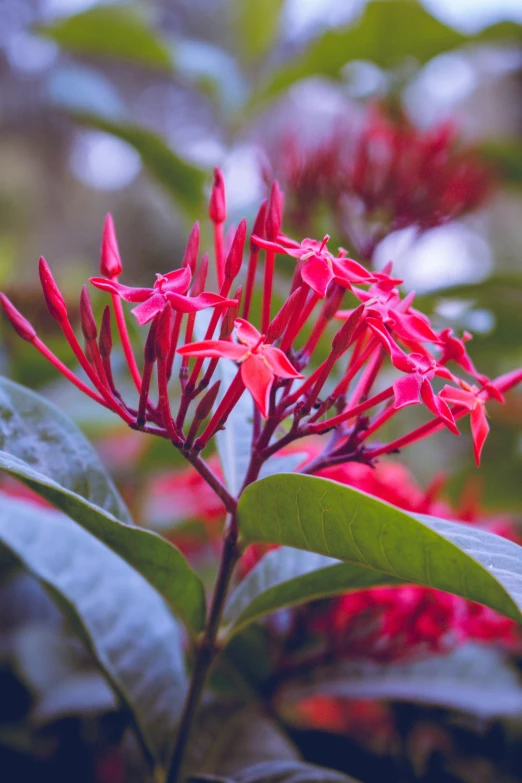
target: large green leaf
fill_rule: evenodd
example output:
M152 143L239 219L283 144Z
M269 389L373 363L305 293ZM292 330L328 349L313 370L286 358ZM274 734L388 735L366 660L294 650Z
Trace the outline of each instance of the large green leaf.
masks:
M438 706L472 714L488 720L522 714L522 683L519 676L502 651L482 645L468 644L445 655L438 655L410 662L379 663L368 661L342 661L327 667L316 668L307 678L289 682L284 685L278 697L278 703L284 705L318 695L330 695L336 698L389 700Z
M167 761L186 692L186 677L180 636L177 624L159 594L133 569L95 538L62 514L3 496L0 511L0 546L16 558L22 566L44 586L88 644L104 672L120 696L131 710L141 734L152 756L163 765Z
M0 449L25 462L38 472L54 480L64 488L77 494L92 503L104 509L125 523L133 523L129 512L93 447L74 423L59 409L40 395L6 378L0 378Z
M147 22L145 16L134 7L129 6L99 6L73 16L66 17L50 24L37 27L37 33L54 41L64 49L79 55L105 56L135 62L139 64L164 70L171 70L172 60L169 46Z
M522 548L503 538L471 526L419 515L411 515L361 492L330 480L293 474L265 478L249 486L240 499L238 510L240 531L244 541L274 543L315 552L362 566L371 571L389 575L403 582L420 584L452 593L488 606L522 623Z
M284 0L231 0L230 7L233 22L235 46L244 60L249 61L255 60L264 54L272 45L277 35L279 29L280 15L283 6Z
M206 176L202 170L182 159L154 132L134 124L130 121L116 121L93 113L72 111L73 116L80 124L114 135L132 146L140 155L144 166L155 179L164 187L174 200L191 214L195 214L201 205L203 189Z
M335 559L313 552L305 552L288 547L282 547L265 555L260 562L240 583L230 597L225 613L225 622L230 628L230 635L235 634L247 625L266 615L285 607L355 589L362 589L384 584L397 584L400 580L382 572L371 570L364 566L352 563L342 563Z
M119 555L144 576L164 597L191 630L199 631L204 623L205 609L204 589L201 581L175 547L155 533L120 522L112 511L125 508L90 444L74 424L58 409L39 395L5 379L0 379L0 469L17 478L49 502L67 514Z
M390 68L400 64L407 58L413 58L422 64L439 54L468 42L493 40L520 35L520 28L515 24L496 25L483 31L478 36L466 36L436 19L415 0L372 0L358 19L348 27L328 31L313 43L303 53L274 73L254 97L255 101L272 97L301 79L316 75L336 77L347 62L355 60L368 60L384 68Z

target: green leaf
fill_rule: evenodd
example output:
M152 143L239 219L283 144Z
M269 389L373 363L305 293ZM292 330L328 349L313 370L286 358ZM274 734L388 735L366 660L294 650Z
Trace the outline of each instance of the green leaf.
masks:
M145 66L168 71L172 69L172 59L169 46L147 22L143 15L134 6L99 6L73 16L67 17L48 25L39 26L35 29L39 34L54 41L65 50L82 55L102 56L134 62Z
M184 208L190 215L197 213L202 203L203 187L206 177L202 170L184 160L173 152L160 137L148 129L135 125L129 121L116 121L94 113L73 111L72 116L81 124L114 135L129 144L140 154L143 164L150 174L162 185L178 204Z
M420 65L439 54L467 43L501 39L515 35L520 37L520 27L514 24L496 25L475 36L466 36L432 17L424 7L414 0L374 0L365 6L364 12L348 27L329 31L314 42L303 53L274 73L253 98L256 103L276 95L301 79L316 75L322 75L336 78L346 62L357 60L368 60L383 68L393 68L408 58L414 58Z
M483 143L480 148L481 157L487 163L493 166L507 183L518 186L522 185L522 147L520 142L507 140L490 140Z
M273 43L279 30L280 14L285 0L232 0L230 7L234 30L234 39L235 45L241 57L248 62L254 61L267 52Z
M61 513L3 496L0 511L0 546L8 550L30 574L40 581L87 643L110 682L131 711L142 736L152 756L162 764L167 761L186 692L186 679L181 640L177 624L160 596L139 574L92 536Z
M292 474L266 478L249 486L240 498L238 510L240 532L244 542L264 542L284 545L315 552L365 567L371 571L389 575L402 582L420 584L458 595L485 605L522 623L522 548L506 539L470 526L421 515L412 515L359 491L326 479Z
M34 392L5 378L0 378L0 448L30 465L34 470L54 480L64 488L77 494L125 522L132 524L130 514L117 490L93 447L73 422L59 409L47 400Z
M93 448L74 424L58 409L39 395L5 379L0 380L0 469L18 479L50 503L60 509L119 555L144 576L165 598L175 613L181 617L191 631L201 631L205 615L205 598L203 584L177 549L167 541L154 533L119 521L111 510L123 509L123 504L98 460Z
M331 695L337 698L390 700L438 706L472 714L486 720L492 720L522 714L522 684L517 673L501 650L476 644L468 644L445 655L438 655L412 662L383 664L366 661L343 661L329 667L318 668L305 680L286 683L279 695L280 703L295 702L318 695Z
M341 563L337 560L314 552L305 552L288 547L283 547L265 555L259 563L240 583L230 597L225 613L224 621L230 628L230 636L234 635L247 625L282 608L356 589L362 589L384 584L396 584L400 581L394 577L354 563Z

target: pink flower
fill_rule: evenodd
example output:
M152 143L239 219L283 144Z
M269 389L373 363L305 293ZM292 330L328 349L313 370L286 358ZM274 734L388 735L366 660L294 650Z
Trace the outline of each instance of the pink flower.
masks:
M191 281L191 271L187 265L179 269L164 275L156 274L157 279L153 288L136 288L123 285L115 281L97 277L89 279L91 283L98 289L116 294L126 301L141 303L132 310L140 326L150 322L156 314L161 313L167 301L176 312L191 313L210 307L221 306L228 307L238 303L234 300L228 300L218 294L205 292L193 297L186 295Z
M325 248L330 236L326 235L322 242L307 237L299 244L283 235L279 235L279 242L272 242L253 235L251 240L260 247L297 258L303 264L300 270L301 279L322 298L325 297L329 284L333 281L350 290L353 283L364 284L373 282L376 278L361 265L349 258L344 257L343 252L336 258Z
M450 403L467 408L470 412L470 420L475 460L478 467L480 464L480 458L483 447L489 431L485 408L485 403L488 397L488 392L496 398L502 401L502 397L490 384L480 390L477 386L467 384L465 381L459 380L460 388L447 385L440 391L440 397Z
M186 345L178 349L179 354L185 356L212 358L227 358L239 363L241 367L241 378L245 386L250 392L259 410L264 417L268 416L269 396L275 377L297 379L304 377L296 371L282 351L264 342L264 336L259 333L257 329L244 319L239 318L234 321L236 333L239 343L220 340L205 340Z

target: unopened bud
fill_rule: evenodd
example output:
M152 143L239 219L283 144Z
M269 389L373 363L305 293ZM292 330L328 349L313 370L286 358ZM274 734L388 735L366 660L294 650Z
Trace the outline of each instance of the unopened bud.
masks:
M6 316L17 334L23 339L29 342L33 342L37 335L34 329L30 323L17 309L3 293L0 293L0 300Z
M271 241L276 241L282 225L283 205L283 197L277 181L273 182L271 189L266 220L266 236Z
M218 167L214 171L214 180L209 205L209 216L211 221L215 224L220 224L225 222L226 218L226 207L225 190L222 172Z
M332 286L333 290L331 294L329 295L324 307L323 316L326 320L331 320L340 308L343 299L346 291L342 286L336 284Z
M194 419L200 422L207 418L211 413L218 394L221 382L217 381L210 388L201 400L198 405L195 412Z
M364 304L361 304L353 311L332 340L332 353L335 355L339 355L348 349L356 328L359 323L365 308Z
M195 276L191 289L190 295L193 297L199 296L204 290L208 272L209 260L207 252L202 259L198 270Z
M83 285L80 300L80 314L82 331L86 341L96 340L97 336L97 327L93 312L88 290L86 285Z
M265 232L266 215L268 203L268 199L265 199L260 206L252 230L252 234L261 238L264 238ZM259 253L260 247L250 240L250 253Z
M226 308L221 324L219 339L224 340L229 338L234 328L234 322L238 315L242 293L242 286L239 286L233 296L233 300L236 300L236 304Z
M122 265L117 240L113 219L111 215L107 214L104 224L102 236L100 263L100 270L102 275L108 278L117 278L122 272Z
M170 351L171 337L171 306L167 301L159 317L156 335L156 355L158 359L162 360L166 359Z
M196 221L190 233L185 252L182 264L182 266L188 266L193 274L194 274L196 268L199 249L200 237L200 229L199 222Z
M59 322L67 320L67 308L63 297L53 277L50 269L45 259L41 257L39 263L39 271L41 283L47 306L52 317Z
M240 222L237 229L228 254L225 265L225 278L232 281L238 274L242 264L244 247L246 238L246 220L243 218Z
M301 288L298 288L293 292L269 325L267 330L266 341L268 343L272 343L279 339L292 318L293 317L297 301L301 294Z
M144 348L144 358L146 363L153 363L156 358L156 337L159 319L162 314L157 314L151 324Z
M111 318L110 307L108 304L104 309L102 317L99 340L99 347L101 358L107 358L110 356L112 349L112 339Z

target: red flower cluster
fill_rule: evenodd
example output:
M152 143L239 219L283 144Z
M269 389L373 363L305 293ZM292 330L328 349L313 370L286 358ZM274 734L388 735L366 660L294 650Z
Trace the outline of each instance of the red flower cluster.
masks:
M226 205L222 175L217 171L208 212L214 225L216 291L207 290L209 259L205 253L199 262L199 223L193 227L180 268L158 277L152 288L134 288L119 282L122 266L111 217L106 220L101 249L101 276L90 279L94 287L110 294L112 307L106 306L99 326L96 322L86 285L81 292L80 307L83 348L69 320L66 303L44 258L40 260L40 279L49 312L60 326L91 386L71 372L38 337L33 327L4 295L0 296L6 315L19 335L31 343L77 387L115 413L132 428L171 440L229 504L234 505L200 455L213 435L222 427L246 389L253 399L252 460L246 480L255 481L265 460L285 446L310 434L331 433L319 455L303 469L310 473L349 461L373 465L377 457L395 451L444 427L458 435L457 420L469 414L477 463L488 431L484 404L492 398L502 401L502 393L522 379L522 370L491 381L477 371L464 345L471 335L458 338L448 329L436 332L427 317L413 307L414 293L402 297L390 266L381 272L370 272L340 249L337 254L328 248L328 239L294 241L281 232L284 200L276 182L272 187L269 200L261 205L248 245L248 262L243 280L243 259L247 237L246 221L242 219L228 244L223 237ZM432 417L426 424L389 443L375 442L383 424L409 405L423 405ZM138 395L135 401L126 400L117 388L112 369L113 318ZM278 253L297 259L289 293L276 313L273 306L275 260ZM136 303L132 312L140 326L149 325L140 369L129 337L122 301ZM216 378L222 361L236 363L236 374L225 389ZM328 356L319 364L315 349L332 327L336 328ZM194 341L197 314L202 309L210 310L201 340ZM388 358L398 378L389 385L382 384L380 372ZM253 313L253 290L262 276L261 313ZM157 375L158 396L155 402L151 393L153 373ZM179 367L178 395L171 380L175 367ZM439 378L447 382L442 391L434 384Z
M393 116L380 107L371 106L361 128L356 128L349 118L339 123L325 140L313 147L302 142L293 132L276 141L273 153L268 153L273 162L274 171L284 184L290 198L291 217L300 228L309 227L320 206L326 205L337 224L337 232L364 258L370 259L376 244L392 231L412 226L424 231L454 219L480 206L492 191L492 174L479 161L473 151L458 149L456 129L450 124L445 123L426 131L417 130L405 116Z

